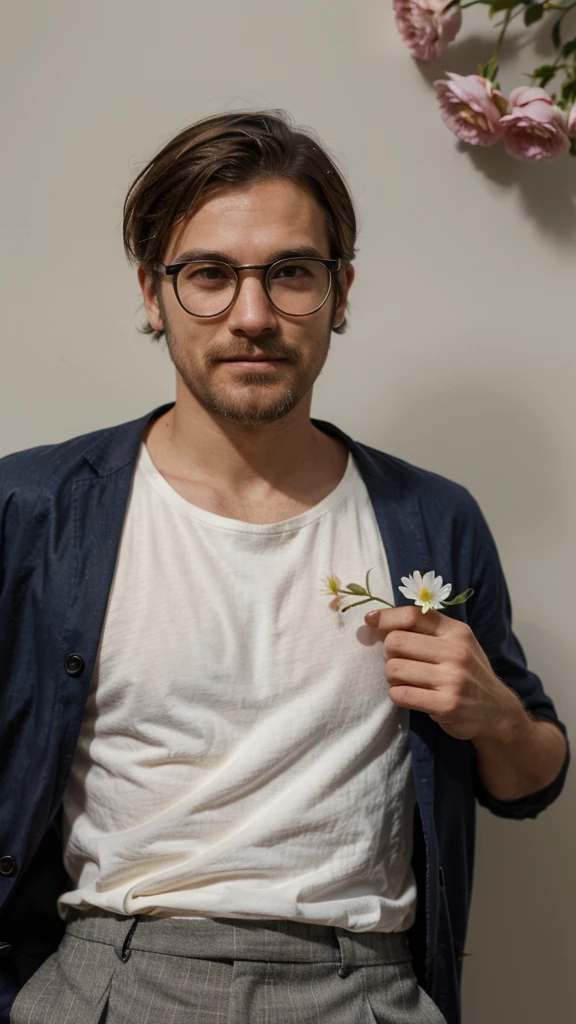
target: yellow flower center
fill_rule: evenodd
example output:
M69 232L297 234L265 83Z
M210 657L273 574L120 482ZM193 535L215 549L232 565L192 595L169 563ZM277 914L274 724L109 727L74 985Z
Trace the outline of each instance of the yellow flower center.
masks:
M328 579L328 587L333 594L338 595L340 587L340 579L335 576L330 576Z
M459 118L472 126L479 127L486 132L492 129L488 124L486 118L481 114L473 111L467 107L463 107L458 113Z
M419 600L425 603L428 603L434 600L434 595L426 588L422 588L419 593Z

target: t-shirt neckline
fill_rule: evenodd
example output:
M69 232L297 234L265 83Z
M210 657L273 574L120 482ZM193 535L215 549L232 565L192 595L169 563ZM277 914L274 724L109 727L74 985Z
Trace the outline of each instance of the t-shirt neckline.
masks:
M350 490L355 472L355 467L352 453L349 449L345 472L336 487L318 503L310 508L294 516L275 523L251 523L217 514L193 504L177 492L162 475L153 462L145 442L141 442L136 469L152 487L175 507L188 516L217 528L247 533L270 534L289 532L307 526L335 508Z

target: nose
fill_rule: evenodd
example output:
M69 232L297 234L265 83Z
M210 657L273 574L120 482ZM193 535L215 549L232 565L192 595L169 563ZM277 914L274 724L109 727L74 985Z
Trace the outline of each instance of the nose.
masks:
M231 332L257 336L267 330L274 331L277 326L276 312L268 298L264 286L262 270L239 271L239 283L235 299L228 315L228 327Z

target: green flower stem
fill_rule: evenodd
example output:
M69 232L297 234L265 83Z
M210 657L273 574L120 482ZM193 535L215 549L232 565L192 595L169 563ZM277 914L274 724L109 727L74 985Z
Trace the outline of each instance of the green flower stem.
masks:
M342 613L343 612L357 606L362 604L369 603L374 598L367 598L360 601L356 602L341 609Z
M512 16L512 8L509 8L506 13L500 34L498 39L493 57L494 62L499 64L500 52L504 39L507 30Z
M368 603L371 601L377 601L387 606L387 607L394 608L395 606L384 600L372 595L360 601L356 602L341 609L342 613L350 608L355 607L361 604ZM349 590L347 593L351 593Z

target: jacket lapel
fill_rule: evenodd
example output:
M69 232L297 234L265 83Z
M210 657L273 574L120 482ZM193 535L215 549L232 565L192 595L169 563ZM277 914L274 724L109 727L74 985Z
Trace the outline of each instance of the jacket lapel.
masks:
M388 561L396 606L412 604L397 588L402 576L408 576L417 568L423 573L433 567L424 521L418 496L414 489L410 492L405 485L401 464L388 458L385 454L356 442L337 427L325 421L311 420L316 427L346 443L352 452L371 499ZM438 737L438 727L426 713L410 710L410 741L415 789L425 850L426 876L425 898L426 914L426 975L430 980L434 967L432 959L435 944L433 930L437 915L437 882L439 870L434 823L435 764L434 748ZM414 829L415 847L420 838L419 830Z
M100 643L138 451L144 431L150 420L171 406L165 406L137 420L99 432L98 437L82 452L82 467L73 481L66 517L71 524L74 557L66 564L65 589L69 599L64 628L59 637L58 663L62 672L72 654L81 658L82 668L72 681L65 673L59 692L59 711L61 720L67 724L66 736L53 798L51 816L58 810L73 758Z

